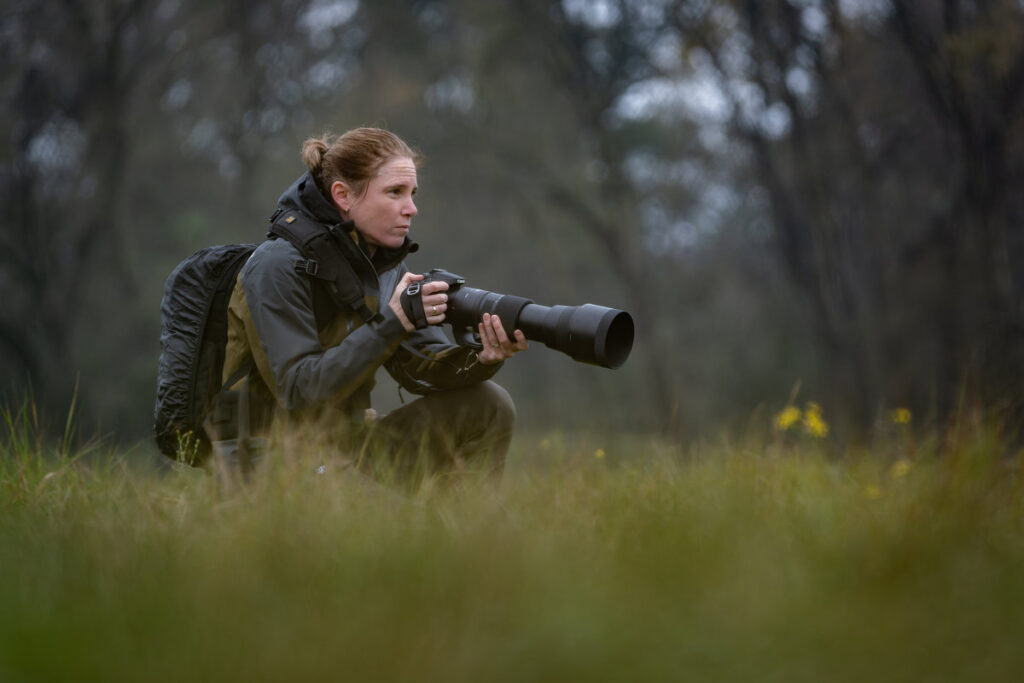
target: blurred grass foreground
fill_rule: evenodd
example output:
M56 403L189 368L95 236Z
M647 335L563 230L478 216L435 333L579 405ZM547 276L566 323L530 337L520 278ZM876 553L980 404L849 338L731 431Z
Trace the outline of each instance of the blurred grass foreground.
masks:
M48 448L35 439L26 412L6 415L0 462L0 681L258 681L410 680L425 681L993 681L1016 680L1024 663L1024 482L1017 455L989 429L964 427L941 439L890 439L859 455L827 455L818 444L772 439L687 449L649 439L596 444L591 436L522 436L504 481L429 482L412 496L401 496L344 471L316 474L315 463L277 460L243 490L225 496L212 477L186 469L160 473L133 466L131 453L70 452L66 443Z

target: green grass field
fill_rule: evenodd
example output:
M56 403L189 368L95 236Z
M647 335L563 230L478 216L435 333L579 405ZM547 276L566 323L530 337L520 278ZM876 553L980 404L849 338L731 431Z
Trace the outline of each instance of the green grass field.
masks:
M312 461L275 462L245 489L226 496L211 477L187 469L161 473L134 465L133 453L76 452L40 446L24 416L8 414L0 456L0 681L805 681L1017 681L1024 666L1024 479L1018 459L992 431L967 427L936 440L883 440L862 454L830 455L814 442L757 439L684 449L652 439L561 434L519 435L506 477L499 485L482 481L431 482L407 498L345 471L316 474Z

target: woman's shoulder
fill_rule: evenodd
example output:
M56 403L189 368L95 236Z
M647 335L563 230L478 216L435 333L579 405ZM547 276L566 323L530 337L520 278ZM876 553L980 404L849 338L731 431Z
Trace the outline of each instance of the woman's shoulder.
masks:
M241 279L250 287L260 282L291 282L302 281L306 279L299 276L294 265L302 258L300 252L290 243L286 240L280 239L268 239L258 245L242 268Z
M246 263L245 270L251 270L255 268L276 268L283 267L294 272L294 265L297 259L302 258L300 253L289 241L282 239L268 239L258 245Z

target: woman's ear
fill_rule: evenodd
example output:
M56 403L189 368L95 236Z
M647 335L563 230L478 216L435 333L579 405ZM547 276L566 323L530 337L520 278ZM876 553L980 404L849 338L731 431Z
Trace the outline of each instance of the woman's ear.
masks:
M338 180L332 183L331 188L332 199L340 211L347 213L351 205L351 191L347 184L342 181Z

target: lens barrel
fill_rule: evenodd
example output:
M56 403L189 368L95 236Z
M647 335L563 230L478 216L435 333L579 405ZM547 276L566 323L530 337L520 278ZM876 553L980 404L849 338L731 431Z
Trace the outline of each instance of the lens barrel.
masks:
M484 313L497 314L510 338L514 329L521 329L527 339L541 342L550 348L565 353L577 361L609 368L619 368L630 355L634 337L634 323L630 314L624 311L591 304L576 306L542 306L528 299L463 286L450 291L446 319L456 330L468 328L474 329Z

